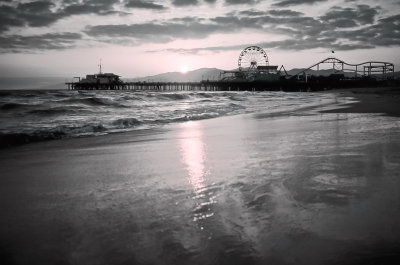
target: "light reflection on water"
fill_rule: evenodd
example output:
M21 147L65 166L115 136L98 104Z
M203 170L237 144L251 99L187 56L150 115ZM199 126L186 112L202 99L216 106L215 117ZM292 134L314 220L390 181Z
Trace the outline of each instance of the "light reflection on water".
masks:
M189 179L189 181L193 187L196 193L204 187L204 172L205 174L204 165L204 144L202 140L202 132L198 122L187 122L182 125L183 130L181 134L180 146L182 153L182 159L187 168Z
M206 170L205 163L206 154L205 151L205 144L203 140L203 135L202 128L199 122L189 122L182 124L182 131L180 137L180 145L182 161L186 168L188 176L188 181L192 186L194 194L191 198L196 201L193 211L193 220L196 221L204 219L213 216L212 205L216 203L215 196L209 189L206 182L206 176L210 173Z

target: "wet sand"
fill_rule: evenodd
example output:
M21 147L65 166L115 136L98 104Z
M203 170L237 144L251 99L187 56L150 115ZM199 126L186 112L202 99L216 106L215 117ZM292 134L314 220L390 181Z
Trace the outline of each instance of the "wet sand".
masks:
M343 97L354 97L358 102L344 105L343 108L326 111L323 112L327 113L378 113L387 115L391 116L400 117L400 87L382 87L380 88L359 88L349 89L335 90L334 93L336 93Z
M375 110L365 111L369 99L376 103L382 95L339 92L337 97L354 96L362 100L348 108L330 110L308 109L301 112L275 116L261 115L242 115L171 125L159 130L147 130L96 137L44 142L0 150L0 207L3 215L0 221L0 255L2 264L397 264L400 260L400 136L400 120L396 117L371 113L398 113L395 108L388 111L389 104L374 105Z

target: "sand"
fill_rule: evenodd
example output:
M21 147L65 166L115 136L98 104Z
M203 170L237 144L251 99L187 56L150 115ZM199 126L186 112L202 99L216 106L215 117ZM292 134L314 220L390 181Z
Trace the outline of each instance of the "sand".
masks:
M29 144L0 151L0 207L2 214L0 221L0 252L2 264L376 264L388 264L393 260L400 261L400 143L400 121L398 117L398 97L376 94L365 94L337 91L338 98L352 95L361 101L344 108L320 112L318 108L300 113L269 117L265 115L242 115L170 125L158 130L147 130L96 137L60 140Z
M400 87L382 87L380 88L359 88L349 89L335 90L334 93L336 93L343 97L353 97L358 101L344 106L344 108L336 109L323 112L328 113L378 113L387 115L392 116L400 117Z

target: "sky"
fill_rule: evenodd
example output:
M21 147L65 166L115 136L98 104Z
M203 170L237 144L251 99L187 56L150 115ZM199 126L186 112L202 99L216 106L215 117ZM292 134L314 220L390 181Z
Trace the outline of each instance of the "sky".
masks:
M334 56L349 63L359 63L372 60L395 63L395 71L400 70L400 0L217 0L51 0L29 1L0 0L0 77L28 77L51 76L70 77L96 73L101 59L103 72L111 72L126 77L140 77L169 72L194 70L200 68L216 68L229 70L237 68L240 52L248 46L260 46L267 53L270 65L283 65L287 69L307 67L330 56Z

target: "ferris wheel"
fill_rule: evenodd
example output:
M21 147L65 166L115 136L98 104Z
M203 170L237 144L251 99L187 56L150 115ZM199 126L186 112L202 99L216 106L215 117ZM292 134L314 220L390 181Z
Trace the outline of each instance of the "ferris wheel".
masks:
M258 66L268 66L269 64L268 57L265 51L261 48L257 46L250 46L246 48L240 53L240 55L238 60L238 64L239 70L250 70L257 69Z

